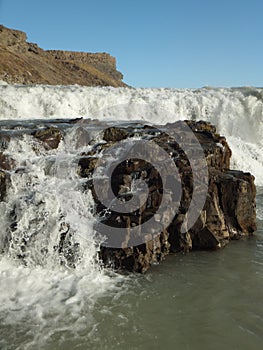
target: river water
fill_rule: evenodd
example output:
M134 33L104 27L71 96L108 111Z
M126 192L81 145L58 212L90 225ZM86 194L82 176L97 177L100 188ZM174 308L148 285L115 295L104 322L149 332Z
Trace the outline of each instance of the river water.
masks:
M0 119L4 119L0 126L5 129L12 119L83 117L91 116L103 121L105 117L131 120L144 119L158 124L183 119L203 119L211 122L217 126L218 132L226 136L233 151L232 167L250 171L256 176L257 192L257 217L258 229L252 238L232 242L222 250L211 252L195 252L185 255L180 254L168 256L160 265L153 266L145 275L131 274L119 274L99 267L93 259L99 243L93 233L92 202L91 195L79 191L74 174L64 173L63 156L68 165L72 155L65 139L58 151L39 149L29 136L22 139L11 141L5 152L13 158L21 171L13 172L7 200L0 203L1 230L0 237L0 350L69 350L73 349L86 350L146 350L155 349L202 350L219 349L258 350L263 348L263 186L262 170L263 90L255 88L182 90L164 89L126 89L34 86L30 87L0 85ZM74 269L60 264L59 256L50 253L58 243L61 225L65 224L64 220L69 223L73 231L78 232L81 260ZM48 169L55 159L63 173L51 176ZM24 264L17 257L25 240L28 248L24 255ZM158 104L169 111L168 117L158 110ZM116 111L105 108L122 102ZM6 248L6 243L12 235L12 245ZM150 108L141 108L148 103Z
M258 188L257 204L258 208L258 230L252 238L230 243L225 249L215 252L194 252L188 255L171 255L160 266L155 266L144 276L135 276L125 281L124 292L98 300L94 312L94 326L90 337L63 342L59 347L58 342L54 342L46 349L70 349L77 345L79 349L171 349L199 350L222 349L257 350L262 349L263 343L263 244L263 188Z
M214 252L193 252L187 255L169 255L161 265L153 266L150 271L144 275L119 276L114 274L86 281L78 280L78 285L84 289L74 307L70 307L70 298L67 294L67 280L74 280L74 273L61 276L59 290L51 295L45 296L43 291L29 287L29 271L24 278L24 289L17 288L18 295L13 297L32 306L21 316L22 307L13 303L12 308L0 313L1 327L0 349L43 349L47 350L62 349L66 350L75 349L112 349L177 349L202 350L219 349L260 350L263 344L263 304L262 300L263 278L263 188L258 188L257 202L258 210L258 230L252 238L231 242L225 249ZM2 276L9 284L0 288L7 288L10 294L13 286L10 284L12 277L19 283L15 270L7 279L1 267ZM43 272L35 271L35 283L43 287L36 278L43 278ZM97 297L85 295L85 282L87 291L94 289ZM57 297L64 287L65 298ZM45 315L41 307L45 307L48 311ZM105 288L105 278L109 286ZM55 301L48 298L52 296ZM36 298L36 303L31 302Z

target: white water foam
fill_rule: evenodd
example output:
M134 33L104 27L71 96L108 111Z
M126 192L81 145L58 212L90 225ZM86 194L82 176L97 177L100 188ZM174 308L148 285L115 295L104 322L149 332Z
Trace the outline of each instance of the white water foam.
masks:
M12 139L6 151L16 162L21 171L11 173L8 201L0 203L1 226L0 241L3 253L0 259L0 315L1 331L0 348L9 349L31 349L40 348L56 337L59 341L65 337L80 337L82 331L93 333L96 328L96 321L93 314L96 303L101 296L112 294L120 295L120 291L124 289L124 277L102 270L94 261L100 240L94 236L92 211L93 201L89 193L78 190L79 181L76 181L75 166L68 166L74 159L74 134L68 134L57 150L48 151L36 145L29 135L22 139ZM89 117L101 120L110 119L117 120L143 120L158 124L162 124L180 119L206 120L216 125L220 133L226 136L233 152L233 165L239 169L251 171L255 176L258 184L263 184L263 144L262 89L211 89L207 88L196 90L108 88L91 88L75 86L24 86L0 84L0 119L37 119ZM61 229L67 230L69 224L73 235L70 240L72 245L76 244L81 259L74 262L75 268L71 269L66 258L55 249L59 244ZM16 329L17 338L13 339L9 329ZM8 245L11 237L12 245Z
M76 175L76 168L70 162L74 157L66 152L74 134L60 145L58 151L48 151L39 145L37 148L31 136L26 136L22 139L12 139L6 151L16 162L18 170L10 173L10 184L6 201L0 202L1 227L0 238L1 255L0 262L0 315L1 331L0 348L9 349L31 349L40 348L50 341L54 337L61 335L77 337L83 329L92 331L96 323L93 318L93 310L98 298L106 294L115 293L119 291L118 283L123 281L124 277L102 269L96 261L96 257L100 241L98 237L94 235L92 209L94 203L91 194L80 189L80 182ZM58 249L61 238L61 233L67 231L71 227L67 237L69 244L65 249L70 253L70 249L76 248L76 255L80 258L73 261L76 268L72 268L64 252ZM9 333L10 327L17 328L17 338L13 340Z
M4 84L0 86L0 119L68 118L85 117L103 119L124 120L145 120L157 124L162 124L181 119L206 120L217 126L218 132L226 137L233 151L232 164L233 168L252 172L255 176L257 185L263 185L263 89L255 88L225 88L179 89L146 89L99 87L62 86L24 86ZM146 110L137 106L147 105ZM168 118L163 111L168 111ZM171 121L171 113L174 117Z

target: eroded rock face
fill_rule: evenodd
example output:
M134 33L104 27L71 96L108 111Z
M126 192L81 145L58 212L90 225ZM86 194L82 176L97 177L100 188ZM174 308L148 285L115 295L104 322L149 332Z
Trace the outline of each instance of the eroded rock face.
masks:
M53 57L57 60L64 62L69 62L71 61L84 64L87 64L92 66L99 71L103 72L120 82L123 78L123 76L116 68L116 58L107 53L97 53L75 52L70 51L52 50L46 50L46 54Z
M102 127L100 122L88 120L62 120L10 123L8 133L6 125L0 132L0 201L6 201L11 173L27 171L17 167L16 161L9 155L8 146L13 138L28 139L36 154L48 159L45 171L49 177L48 167L52 166L53 158L56 153L68 132L73 135L72 154L76 157L77 173L84 191L91 190L95 203L95 214L98 219L95 228L100 234L101 224L106 228L107 238L100 248L99 257L103 265L138 272L146 272L153 263L160 263L169 252L189 252L195 249L218 249L223 247L231 240L251 235L256 229L255 194L254 178L251 174L229 169L231 151L224 137L217 134L214 126L204 122L185 121L192 131L187 134L180 126L181 122L165 125L158 128L140 123L132 123L128 125ZM61 238L54 250L60 254L69 266L74 267L78 257L79 247L77 242L73 243L74 233L65 221L65 227L60 229ZM189 209L193 200L198 206L198 198L205 194L205 200L193 225L185 230L185 222L189 221ZM107 168L111 170L110 187L106 177L99 174L99 168ZM205 167L196 148L194 139L197 139L202 147ZM142 157L126 157L127 148L136 154L138 148ZM115 206L107 206L102 198L110 198L111 190L114 198L111 202ZM134 199L134 209L125 212L121 210ZM207 171L207 193L202 185L203 173ZM170 134L171 129L176 130L176 141ZM144 191L134 191L134 186L142 186ZM174 166L174 170L170 170L167 158ZM179 146L178 139L185 146L184 150ZM120 236L116 236L116 229L120 229ZM83 146L88 146L87 151L83 152ZM195 167L195 174L193 174L193 162ZM117 245L112 243L118 238ZM173 204L177 209L173 213Z
M26 33L18 30L9 29L0 24L0 79L8 83L31 84L66 85L77 84L87 86L112 86L117 87L127 85L122 82L123 76L116 68L116 59L107 53L97 53L77 52L53 50L44 50L34 43L28 43Z
M138 272L145 272L153 262L159 262L170 252L188 252L194 249L216 249L224 247L230 240L249 235L256 229L255 192L254 178L252 174L229 170L231 151L224 137L217 134L215 129L212 125L202 122L187 122L202 146L207 164L209 177L206 201L197 221L187 232L181 232L181 227L187 216L193 192L193 176L190 164L183 150L168 135L165 131L169 126L160 127L161 131L148 126L134 127L111 127L105 130L103 139L107 142L103 148L111 147L117 142L135 136L145 138L155 142L171 156L175 163L180 174L182 186L182 194L178 211L168 227L164 229L160 226L160 232L159 236L146 237L145 242L133 247L130 236L131 227L139 226L156 215L163 197L163 186L167 185L169 178L161 178L155 168L145 160L137 159L131 159L118 165L116 159L116 167L113 174L111 184L113 192L119 200L127 201L131 199L129 190L133 181L138 179L147 182L149 193L146 203L138 210L129 214L121 214L110 210L102 222L109 227L120 227L126 231L123 237L123 248L101 246L100 257L106 265ZM84 158L80 159L80 175L86 177L91 176L96 165L96 159L93 154L86 154ZM91 183L94 198L97 204L97 210L100 215L107 209L100 201ZM103 192L109 190L102 180L100 185ZM144 152L145 158L153 159L154 155ZM160 214L165 216L167 212ZM159 159L161 164L163 159ZM158 218L156 224L158 228Z

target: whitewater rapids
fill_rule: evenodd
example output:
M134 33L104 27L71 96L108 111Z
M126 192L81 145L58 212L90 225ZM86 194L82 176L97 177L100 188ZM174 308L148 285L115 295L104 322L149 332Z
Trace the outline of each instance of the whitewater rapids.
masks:
M209 121L216 126L219 133L225 136L233 152L231 168L250 172L255 176L257 185L263 185L263 88L244 87L240 88L211 88L207 87L199 89L175 89L161 88L157 89L143 88L82 87L78 86L47 86L43 85L33 86L11 85L1 82L0 87L0 119L23 119L76 118L78 117L104 119L121 120L144 120L156 124L161 124L185 119Z
M78 184L79 180L71 167L64 167L65 160L74 159L74 132L62 140L57 150L36 149L30 135L12 140L5 151L24 172L11 172L10 177L11 182L6 201L0 202L1 229L0 236L0 348L8 350L32 349L122 349L134 343L134 349L141 349L140 344L152 343L153 338L158 348L165 347L161 337L163 329L168 332L166 338L185 349L185 328L195 348L203 330L212 327L205 335L215 343L221 343L223 334L231 331L231 349L239 338L246 348L256 349L261 341L262 319L261 301L263 241L259 234L257 241L244 242L230 250L226 249L219 255L193 254L185 259L177 258L175 270L174 261L159 270L153 268L153 274L148 277L124 276L103 269L93 260L100 243L94 234L92 210L93 200L89 193L82 193ZM255 176L257 185L263 185L263 89L249 88L224 89L204 88L195 90L187 89L148 89L66 86L25 86L0 83L0 129L6 131L11 120L53 119L58 118L92 118L100 120L126 121L143 120L157 125L187 119L208 121L217 126L218 132L226 137L233 152L232 167L251 172ZM76 234L81 259L74 269L60 264L60 257L54 249L59 243L61 225L66 221ZM262 189L258 188L258 210L259 232L262 233ZM17 258L24 240L31 238L32 243L22 261ZM56 159L57 173L47 172L52 159ZM205 316L200 323L200 304ZM240 308L236 307L236 300L240 300ZM216 292L217 298L210 298ZM190 325L187 318L190 314Z

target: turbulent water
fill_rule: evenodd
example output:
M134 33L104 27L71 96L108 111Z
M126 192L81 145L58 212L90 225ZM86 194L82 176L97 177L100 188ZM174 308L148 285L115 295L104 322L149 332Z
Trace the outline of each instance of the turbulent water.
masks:
M102 88L71 86L14 86L5 84L0 86L0 119L63 118L89 117L91 118L120 120L146 120L157 124L171 122L180 119L189 119L209 121L217 127L219 133L226 136L233 152L232 167L254 172L258 186L263 184L262 176L263 170L263 89L246 87L229 89L220 88L184 89L149 89L115 88L108 87Z
M253 238L229 244L224 250L216 252L195 252L188 255L169 256L160 266L155 266L145 275L121 275L102 268L96 260L96 254L101 241L93 233L93 201L89 192L82 191L80 181L76 176L74 161L76 149L74 142L74 131L65 138L57 150L48 151L36 145L29 135L22 139L14 138L4 152L16 160L18 171L10 173L10 185L6 200L0 203L1 226L0 239L0 349L127 349L245 349L261 349L263 345L263 306L262 302L263 278L263 203L263 129L263 90L254 88L224 89L203 88L198 90L103 88L33 86L29 87L1 84L0 89L0 115L2 128L18 119L65 118L88 117L103 120L135 120L142 119L158 124L184 119L207 120L216 125L220 133L226 136L233 152L233 166L243 170L250 170L255 176L258 187L257 204L258 230ZM79 258L74 263L74 270L58 247L61 232L70 226L71 232L69 249L74 248Z

